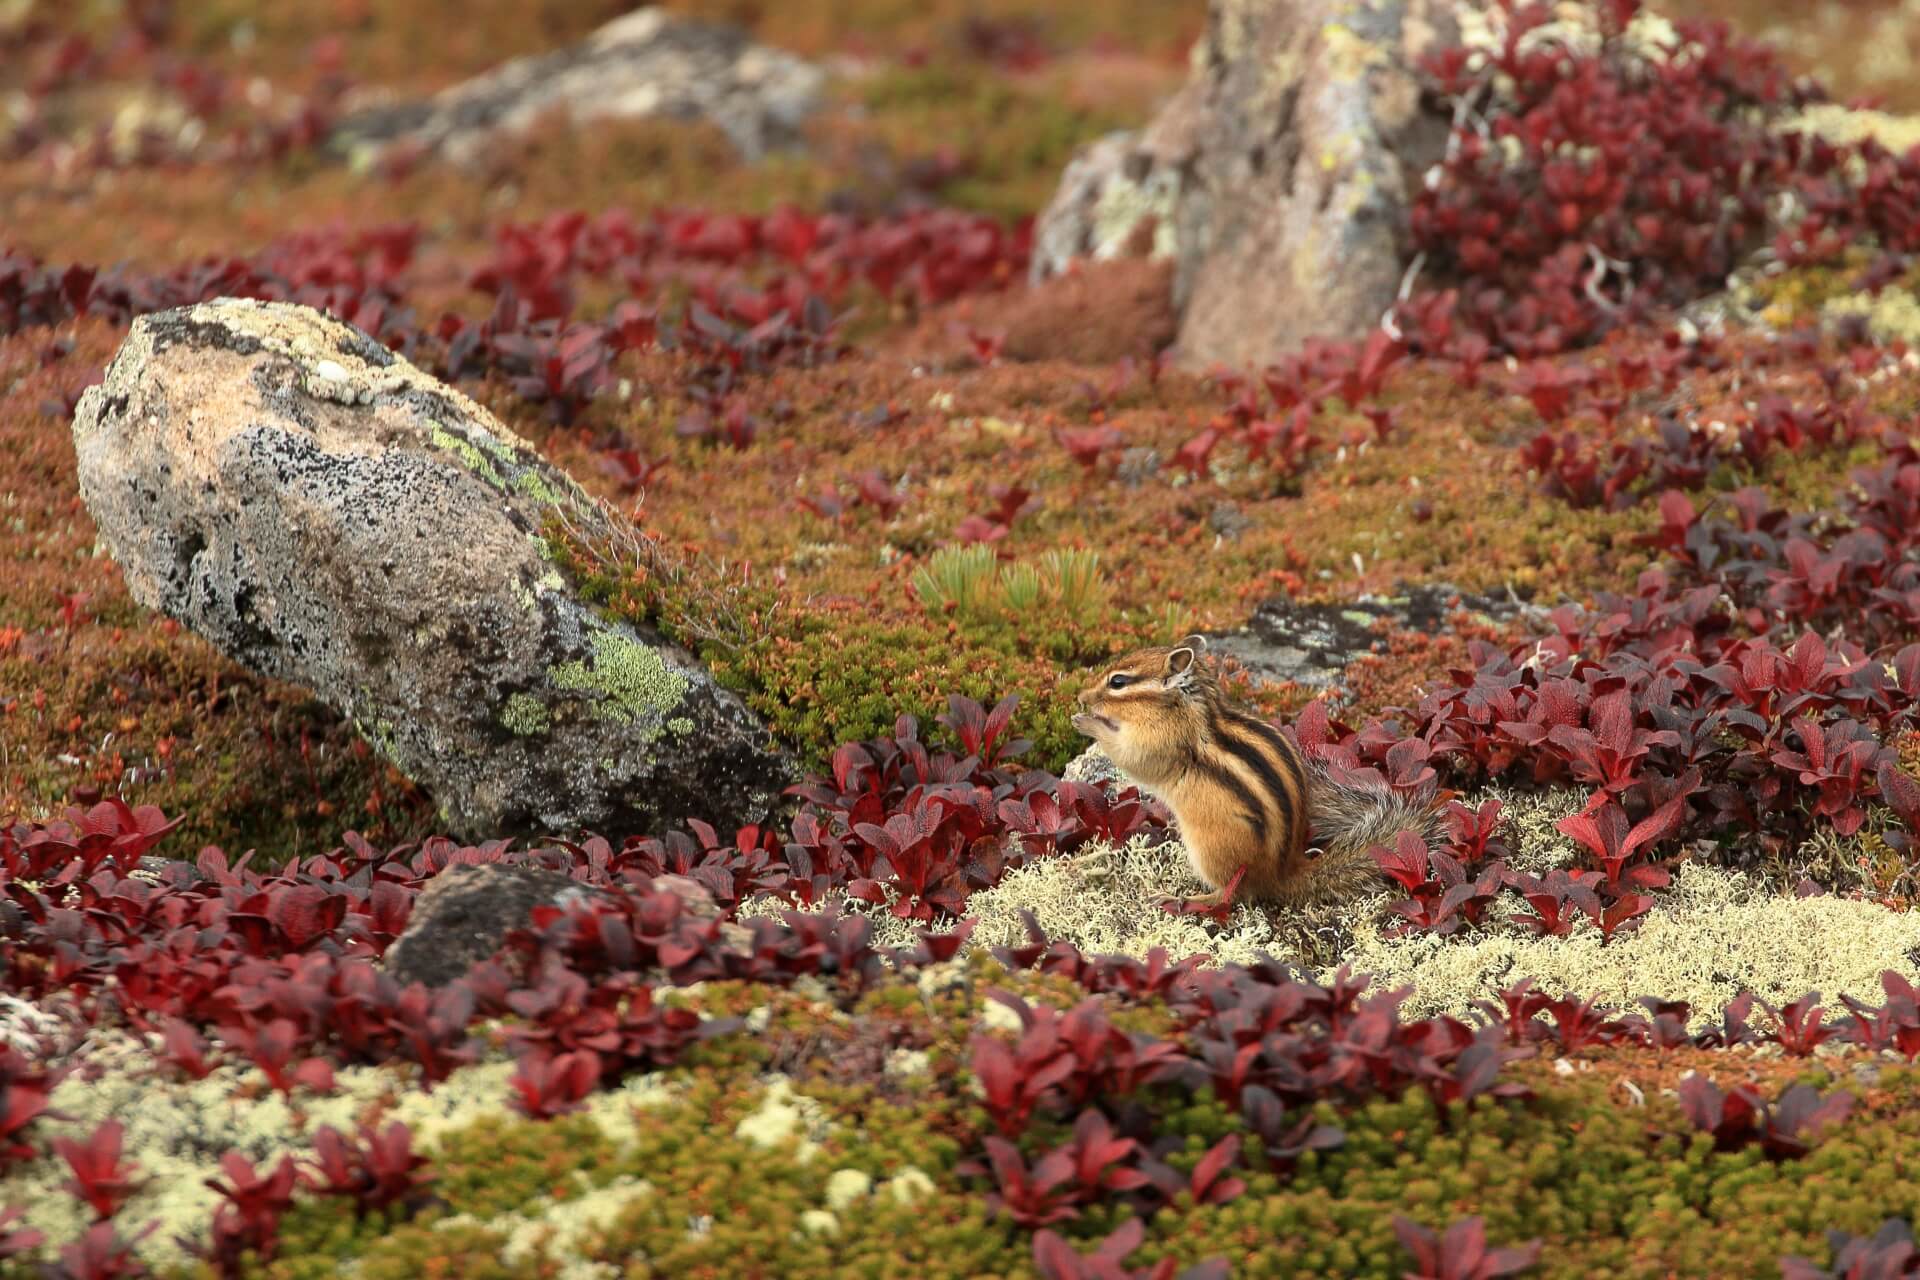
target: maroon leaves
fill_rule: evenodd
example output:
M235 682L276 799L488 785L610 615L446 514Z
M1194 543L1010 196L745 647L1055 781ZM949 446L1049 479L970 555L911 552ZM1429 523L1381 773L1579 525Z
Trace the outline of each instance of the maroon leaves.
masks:
M50 1098L60 1079L59 1073L33 1067L23 1055L9 1045L0 1045L0 1171L13 1162L31 1160L37 1153L27 1137L30 1126L43 1115L61 1119L67 1118L51 1109Z
M988 1194L988 1203L995 1212L1004 1212L1015 1224L1030 1228L1068 1220L1078 1215L1077 1205L1087 1198L1086 1191L1076 1180L1074 1159L1065 1151L1052 1151L1031 1168L1015 1146L1003 1138L989 1137L984 1142L988 1162L964 1162L955 1170L964 1176L978 1176L990 1173L995 1189Z
M510 1081L515 1093L512 1103L515 1109L535 1119L546 1119L578 1109L581 1102L599 1083L602 1063L593 1051L583 1049L549 1057L537 1053L521 1056L515 1076Z
M1880 744L1861 726L1848 719L1823 727L1810 717L1802 717L1794 726L1803 748L1800 752L1782 750L1772 753L1772 762L1784 769L1796 771L1802 785L1819 788L1814 811L1830 819L1837 833L1846 837L1857 831L1866 818L1863 802L1867 783L1881 754Z
M1805 1084L1792 1085L1772 1104L1750 1086L1743 1085L1725 1093L1703 1075L1693 1074L1680 1083L1680 1104L1693 1128L1711 1136L1718 1151L1734 1151L1757 1141L1770 1158L1778 1160L1806 1155L1821 1130L1845 1119L1856 1101L1851 1094L1841 1090L1823 1098L1818 1091Z
M1670 731L1647 731L1636 726L1632 700L1624 689L1595 698L1589 710L1592 730L1559 724L1548 732L1548 740L1566 751L1579 779L1598 784L1607 793L1619 792L1632 783L1643 760L1654 746L1674 745L1678 737Z
M1488 1250L1484 1222L1478 1215L1455 1221L1440 1235L1404 1216L1396 1213L1391 1221L1397 1238L1413 1257L1416 1270L1403 1273L1410 1280L1485 1280L1521 1274L1537 1262L1543 1246L1537 1240L1515 1248Z
M1458 287L1464 305L1448 308L1444 328L1417 294L1404 309L1424 322L1418 334L1475 333L1523 355L1583 344L1657 305L1676 304L1708 288L1732 265L1733 246L1765 230L1771 196L1793 187L1827 188L1796 142L1771 134L1767 120L1796 101L1773 55L1731 37L1723 24L1682 23L1682 38L1699 46L1704 63L1685 70L1623 37L1625 4L1603 6L1602 38L1595 49L1543 54L1522 38L1546 10L1519 3L1501 6L1503 36L1485 58L1468 58L1463 48L1437 50L1426 65L1436 90L1485 105L1488 118L1456 126L1445 157L1415 203L1410 226L1437 288ZM1551 382L1537 386L1541 414L1551 421L1562 410ZM1846 207L1835 197L1819 205Z
M1136 1270L1127 1267L1124 1260L1144 1241L1145 1229L1139 1218L1129 1218L1099 1243L1092 1254L1082 1255L1066 1240L1051 1230L1042 1228L1033 1235L1034 1265L1045 1280L1225 1280L1229 1274L1228 1263L1218 1259L1198 1264L1176 1273L1176 1263L1169 1258L1149 1268Z
M1599 888L1608 893L1623 893L1626 887L1660 887L1666 883L1665 873L1647 865L1628 869L1626 864L1637 855L1674 833L1685 815L1688 794L1700 784L1698 771L1691 771L1681 779L1674 795L1658 809L1630 827L1625 810L1603 792L1596 794L1583 812L1560 820L1555 827L1592 853L1603 875Z
M422 1171L429 1160L413 1150L411 1131L397 1120L378 1130L362 1125L356 1138L348 1138L331 1126L323 1126L315 1135L312 1171L304 1176L304 1184L321 1194L353 1199L357 1215L416 1202L431 1179L431 1173Z
M1823 1269L1797 1256L1784 1257L1780 1261L1782 1280L1900 1280L1920 1273L1920 1249L1916 1249L1911 1229L1904 1219L1888 1218L1872 1237L1856 1237L1840 1231L1829 1231L1828 1237L1834 1256L1832 1266Z
M297 1171L292 1157L283 1155L271 1172L264 1174L243 1154L229 1151L220 1161L224 1179L207 1179L205 1184L219 1194L224 1202L215 1214L209 1240L202 1253L226 1276L239 1275L243 1254L251 1253L263 1259L274 1256L280 1219L291 1205L297 1182Z
M1763 1001L1759 1002L1773 1020L1775 1026L1761 1033L1762 1038L1779 1044L1790 1056L1808 1057L1822 1044L1841 1035L1841 1027L1825 1022L1817 991L1807 994L1778 1010Z
M133 1252L140 1242L158 1228L158 1221L150 1224L132 1239L123 1239L111 1222L96 1223L75 1241L60 1250L60 1267L50 1272L64 1280L132 1280L152 1274Z
M1044 1005L1036 1006L996 990L989 995L1015 1012L1021 1022L1021 1034L1013 1043L979 1032L970 1039L971 1066L984 1094L983 1101L999 1133L1012 1137L1022 1133L1038 1107L1073 1110L1092 1100L1118 1098L1176 1073L1183 1061L1172 1042L1122 1032L1111 1025L1100 1002L1092 996L1064 1014Z
M83 1142L68 1138L56 1139L53 1149L67 1165L73 1175L66 1188L91 1208L98 1223L113 1218L122 1203L137 1191L142 1183L134 1177L138 1167L123 1161L124 1126L117 1118L102 1122Z

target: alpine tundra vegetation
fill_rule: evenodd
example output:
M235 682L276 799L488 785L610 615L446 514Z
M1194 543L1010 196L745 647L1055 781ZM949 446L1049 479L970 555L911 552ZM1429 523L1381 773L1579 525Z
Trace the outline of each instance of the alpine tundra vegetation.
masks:
M1846 1277L1918 1275L1920 900L1920 20L1903 0L1211 0L466 3L11 2L0 11L0 1278L805 1277ZM1203 898L1171 815L1073 728L1077 700L1113 658L1194 636L1231 703L1275 721L1314 774L1372 794L1440 797L1433 827L1369 847L1368 891L1293 909Z

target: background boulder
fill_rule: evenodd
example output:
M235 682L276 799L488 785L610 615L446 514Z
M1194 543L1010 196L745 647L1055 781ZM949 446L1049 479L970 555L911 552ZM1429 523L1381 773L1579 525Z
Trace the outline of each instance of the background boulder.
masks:
M550 112L562 112L577 124L596 119L659 117L706 121L720 128L747 159L756 159L767 150L796 141L800 125L819 105L824 73L798 57L757 44L733 27L676 18L649 6L610 21L576 46L514 59L424 101L367 108L343 120L330 139L337 149L371 156L393 144L414 144L463 164L477 159L497 131L525 129Z
M1187 83L1142 132L1104 137L1076 158L1036 228L1032 277L1044 280L1076 256L1117 257L1142 219L1155 218L1154 251L1175 260L1174 299L1180 314L1177 351L1189 363L1261 364L1313 337L1356 337L1375 325L1396 297L1410 257L1407 211L1424 173L1445 151L1449 120L1423 104L1417 73L1423 53L1458 36L1452 0L1212 0Z

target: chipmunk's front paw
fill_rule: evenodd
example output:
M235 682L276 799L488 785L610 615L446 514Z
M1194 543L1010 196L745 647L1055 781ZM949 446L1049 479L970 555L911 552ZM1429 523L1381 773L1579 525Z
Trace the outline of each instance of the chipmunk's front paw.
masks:
M1159 899L1160 908L1174 915L1187 915L1218 910L1226 901L1223 891L1215 891L1210 893L1191 897L1184 895L1166 895Z

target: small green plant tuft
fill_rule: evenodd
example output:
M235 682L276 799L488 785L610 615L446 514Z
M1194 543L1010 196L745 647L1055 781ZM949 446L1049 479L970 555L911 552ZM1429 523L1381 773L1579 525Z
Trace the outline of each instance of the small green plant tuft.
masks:
M1043 583L1039 571L1030 564L1016 563L1006 567L1001 573L1001 589L1007 604L1015 611L1025 613L1034 609L1042 599Z
M1063 548L1048 552L1043 561L1045 575L1050 593L1066 614L1076 620L1084 620L1104 603L1107 595L1106 584L1100 570L1100 559L1098 551Z
M930 557L926 565L915 573L913 580L914 591L929 613L953 612L963 617L977 617L993 583L996 558L992 547L984 545L941 548Z

